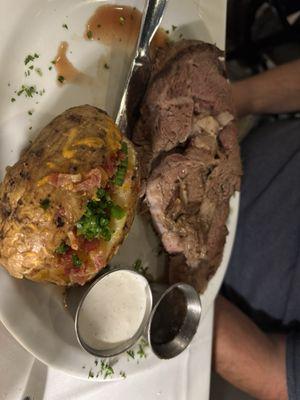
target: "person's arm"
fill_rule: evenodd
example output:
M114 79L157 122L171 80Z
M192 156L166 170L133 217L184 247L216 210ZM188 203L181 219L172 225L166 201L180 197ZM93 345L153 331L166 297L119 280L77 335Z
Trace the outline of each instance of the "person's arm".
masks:
M238 81L232 84L233 95L237 116L243 116L249 114L262 114L283 113L300 111L300 59L283 65L251 77L244 80Z
M236 307L224 298L220 296L216 299L215 316L214 338L213 357L213 364L215 369L222 377L233 385L257 399L264 400L288 400L286 377L285 354L285 336L278 336L268 335L264 333L246 316Z

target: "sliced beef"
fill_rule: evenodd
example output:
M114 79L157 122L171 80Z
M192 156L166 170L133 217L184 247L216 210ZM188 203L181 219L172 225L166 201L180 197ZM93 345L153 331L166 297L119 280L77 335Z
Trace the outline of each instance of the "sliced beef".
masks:
M223 64L220 60L222 52L212 45L197 41L180 41L166 49L162 49L155 61L151 78L140 111L140 116L134 130L133 140L137 147L141 162L143 178L145 182L145 197L154 223L161 237L164 247L170 255L170 282L185 281L191 283L200 291L204 290L209 279L216 270L220 263L227 233L226 222L229 211L229 199L239 187L241 172L240 158L236 131L233 121L233 109L230 88L226 79Z

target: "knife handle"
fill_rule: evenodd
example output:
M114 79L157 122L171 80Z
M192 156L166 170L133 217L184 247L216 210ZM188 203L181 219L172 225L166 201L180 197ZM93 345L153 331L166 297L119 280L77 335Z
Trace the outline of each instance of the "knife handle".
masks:
M155 34L161 22L164 11L168 0L146 0L146 4L141 23L140 31L137 44L136 55L137 58L143 58L147 56L148 50L149 45Z

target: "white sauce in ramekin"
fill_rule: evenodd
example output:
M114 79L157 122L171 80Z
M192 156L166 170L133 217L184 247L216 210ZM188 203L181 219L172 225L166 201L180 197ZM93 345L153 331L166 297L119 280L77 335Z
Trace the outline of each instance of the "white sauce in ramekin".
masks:
M95 349L109 349L129 340L135 336L142 324L146 312L147 302L147 283L143 277L126 270L119 270L105 276L95 285L91 289L83 301L78 318L78 331L82 340L89 346Z

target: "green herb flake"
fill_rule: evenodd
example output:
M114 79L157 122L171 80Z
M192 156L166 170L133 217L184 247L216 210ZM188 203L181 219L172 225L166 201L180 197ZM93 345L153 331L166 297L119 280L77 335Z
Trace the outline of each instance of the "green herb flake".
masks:
M63 241L62 241L60 245L55 249L55 253L60 255L64 254L68 251L70 247Z
M34 61L34 56L33 56L29 54L25 59L24 62L25 66L26 65L30 62Z
M97 367L98 364L99 363L97 359L95 359L94 362Z
M82 262L79 258L77 254L73 253L72 256L72 263L74 267L80 267L82 266Z
M16 99L15 98L11 98L11 101L12 103L16 101Z
M127 376L125 372L124 371L120 371L119 374L124 380Z
M133 359L135 359L135 355L134 350L129 350L126 352L129 357Z
M93 378L94 378L94 371L93 373L92 369L89 370L88 379Z
M165 30L165 32L168 36L169 32L170 34L169 30Z
M147 356L147 354L145 352L145 346L141 344L139 344L139 349L138 347L137 353L140 358L146 358Z
M69 29L67 24L65 22L62 26L63 28L68 30Z
M62 75L58 76L57 80L61 83L63 84L65 80L64 76L60 76Z
M32 130L32 126L31 127L30 125L29 130Z
M104 67L105 69L109 70L110 68L110 67L107 62L106 64L105 62Z
M177 26L173 25L172 26L172 31L175 31L177 28Z
M121 16L120 15L119 20L120 25L124 25L125 23L125 17Z
M39 58L39 54L35 53L34 54L34 58Z
M101 360L101 368L99 372L100 372L104 379L106 379L114 374L114 371L112 367L109 363L104 361L105 360Z
M34 66L32 65L28 67L30 68L28 69L33 70L34 68Z
M33 110L29 110L28 113L28 115L32 116L33 114Z
M93 33L90 29L88 32L87 30L87 37L90 41L93 37Z
M50 62L54 65L56 64L56 59L55 59Z
M53 67L51 65L50 67L49 65L48 70L51 71Z
M41 199L40 202L40 206L45 210L49 209L51 203L49 198L44 198L46 199Z
M35 72L40 76L43 76L43 72L42 72L41 68L35 68Z
M31 99L36 92L36 87L34 86L22 85L20 90L17 93L18 96L21 96L23 93L25 96L26 97L30 97Z

